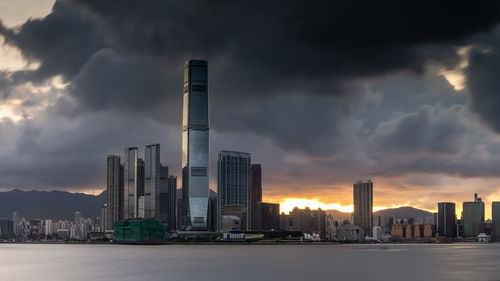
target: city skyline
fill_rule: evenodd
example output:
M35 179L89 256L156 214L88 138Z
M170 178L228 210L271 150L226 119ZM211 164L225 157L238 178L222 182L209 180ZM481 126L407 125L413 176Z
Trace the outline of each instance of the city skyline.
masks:
M340 19L353 28L351 32L339 29L324 30L322 26L339 26L325 17L326 24L304 15L296 30L283 23L269 30L248 18L231 18L233 28L221 35L220 15L241 14L236 7L204 7L214 13L201 17L197 12L154 18L139 25L151 34L125 30L124 19L150 18L146 10L125 9L114 14L103 5L83 5L78 1L40 1L25 10L12 10L5 0L0 7L0 92L4 102L0 106L1 127L0 190L22 189L61 190L91 194L105 189L106 181L104 157L109 154L118 154L126 147L139 147L140 155L145 145L156 143L162 144L161 157L170 168L170 174L182 180L182 127L182 70L186 59L202 59L210 62L211 117L209 147L208 189L217 190L217 154L222 150L250 152L254 161L262 164L262 201L281 204L282 211L290 211L294 206L352 211L352 184L360 179L372 179L376 186L373 196L374 210L405 205L436 212L438 202L455 202L458 217L465 202L477 191L485 204L485 218L491 218L491 201L500 201L499 138L495 98L485 88L497 89L497 83L490 73L497 73L499 24L496 17L480 7L453 6L452 10L458 18L428 17L429 25L422 25L417 15L425 11L425 5L401 11L400 25L384 22L368 13L365 20L375 25L373 29L363 29L367 22L352 23L357 17L348 8ZM389 18L395 11L388 6L367 6ZM284 21L301 5L293 3L278 18ZM267 23L272 19L266 12L244 7ZM192 17L207 20L199 30L189 28ZM245 20L249 20L257 31L247 38L241 36L248 27ZM469 9L485 14L480 22L468 16ZM436 15L447 14L448 7L436 5ZM453 30L427 27L451 25ZM251 51L247 47L248 39L256 46ZM69 34L63 26L69 26L73 32ZM163 26L177 26L173 30Z

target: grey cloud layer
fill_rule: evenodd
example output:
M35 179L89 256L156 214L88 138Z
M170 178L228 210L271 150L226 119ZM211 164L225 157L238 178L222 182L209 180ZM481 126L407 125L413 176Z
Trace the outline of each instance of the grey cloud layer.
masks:
M470 5L453 2L420 1L415 3L358 1L337 3L329 1L244 2L234 1L91 1L65 0L56 2L52 13L45 18L30 20L15 30L0 25L0 35L5 36L5 43L19 48L26 59L40 62L39 69L14 72L0 72L0 91L5 101L27 80L39 86L58 74L69 84L46 111L37 113L37 121L25 120L17 124L4 119L0 139L23 154L20 161L9 167L5 162L0 186L25 186L37 183L55 186L97 184L101 178L105 153L121 153L122 146L164 141L165 153L178 160L180 124L183 61L187 58L204 58L209 60L212 122L211 126L219 137L217 147L229 146L255 153L256 158L269 161L268 168L277 182L303 182L298 178L310 175L313 182L320 184L351 180L360 175L391 176L413 172L450 174L469 177L498 174L496 157L489 157L498 147L497 142L473 138L474 133L492 136L485 128L473 129L476 123L467 115L470 107L489 125L499 131L498 94L498 34L491 31L500 19L500 2L487 2ZM457 92L442 78L426 70L429 63L452 69L460 63L458 48L475 44L467 71L467 89ZM22 97L25 108L35 107L45 101L34 95ZM39 169L41 158L55 165ZM34 180L18 179L20 174L30 174ZM14 153L4 152L5 159L14 158ZM72 169L81 169L82 174L73 174Z

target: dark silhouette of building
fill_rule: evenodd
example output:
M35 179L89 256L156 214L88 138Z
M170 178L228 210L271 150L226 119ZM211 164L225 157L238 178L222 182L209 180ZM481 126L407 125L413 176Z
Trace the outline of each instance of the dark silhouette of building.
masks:
M492 202L492 222L498 224L500 224L500 202Z
M481 198L477 197L477 192L474 198L474 202L463 202L463 219L462 217L463 224L463 233L464 237L476 237L479 233L476 232L476 224L484 222L484 202L482 202Z
M320 209L316 210L312 210L308 208L300 209L296 207L289 214L291 222L291 227L293 231L300 231L304 233L318 233L321 239L326 239L326 212Z
M250 176L250 201L251 223L251 229L254 230L259 229L258 224L259 224L258 219L261 216L258 216L257 211L258 206L256 205L260 202L262 202L262 179L261 164L252 164L250 171L251 175Z
M114 221L122 219L123 213L122 207L123 199L122 201L123 191L123 166L120 162L120 156L112 155L107 155L107 186L106 190L107 192L106 211L105 216L102 223L106 231L113 229L113 225Z
M213 232L217 231L218 219L218 208L217 206L218 196L216 192L212 190L209 190L209 202L208 200L209 207L208 226L208 230Z
M354 213L353 211L354 224L364 229L365 234L371 236L373 225L373 184L370 179L366 182L359 181L353 185L353 191Z
M438 202L438 232L440 236L447 237L457 237L457 229L455 207L455 203L449 202Z
M278 204L271 203L257 202L256 209L256 215L258 223L256 229L259 230L263 230L267 231L280 229L280 205Z

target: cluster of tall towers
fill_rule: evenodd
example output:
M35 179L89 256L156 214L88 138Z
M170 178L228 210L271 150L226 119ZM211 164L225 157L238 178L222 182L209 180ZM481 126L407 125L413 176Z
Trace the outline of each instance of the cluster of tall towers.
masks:
M224 215L235 215L241 219L242 230L257 229L259 224L258 215L258 208L262 203L261 168L259 164L251 164L250 153L227 151L219 152L218 171L218 195L209 189L209 106L207 62L202 60L187 60L184 67L183 107L182 130L182 195L177 199L176 194L177 179L173 176L168 176L168 167L160 164L160 144L147 145L144 150L144 158L140 159L137 147L125 148L124 163L120 163L120 156L109 154L107 165L107 204L106 219L107 229L112 229L113 222L117 220L139 218L159 218L167 225L167 230L203 231L221 229L220 223Z
M160 144L146 145L144 151L144 159L139 158L138 147L126 147L124 153L124 160L123 164L119 155L108 155L107 160L107 198L105 222L106 229L112 229L114 221L123 219L144 218L154 218L161 219L166 225L168 229L172 230L176 228L176 221L175 217L176 207L176 196L177 177L168 175L168 166L165 166L160 163Z

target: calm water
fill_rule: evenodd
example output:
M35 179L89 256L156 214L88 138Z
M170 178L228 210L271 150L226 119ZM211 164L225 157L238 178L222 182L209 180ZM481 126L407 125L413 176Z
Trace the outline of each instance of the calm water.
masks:
M143 281L152 280L216 280L220 281L255 280L422 280L500 280L500 244L407 245L345 245L341 246L299 245L288 246L274 245L265 246L249 245L192 245L146 246L106 245L48 245L0 244L0 281L48 280L52 281L91 280L110 280L114 281L139 280Z

